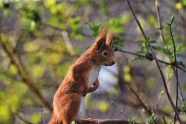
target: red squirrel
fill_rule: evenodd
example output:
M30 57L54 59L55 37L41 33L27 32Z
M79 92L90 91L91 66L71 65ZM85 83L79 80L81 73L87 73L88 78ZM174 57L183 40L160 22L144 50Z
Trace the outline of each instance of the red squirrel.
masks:
M96 39L95 43L83 54L76 61L70 68L62 83L55 94L53 102L53 114L48 124L69 124L73 121L83 124L83 123L87 123L98 124L97 120L91 119L80 119L83 117L85 108L85 98L86 94L95 91L98 87L99 86L98 75L101 68L101 65L108 66L115 64L114 57L114 53L111 47L113 39L113 34L111 31L107 34L106 35L106 31L103 27Z

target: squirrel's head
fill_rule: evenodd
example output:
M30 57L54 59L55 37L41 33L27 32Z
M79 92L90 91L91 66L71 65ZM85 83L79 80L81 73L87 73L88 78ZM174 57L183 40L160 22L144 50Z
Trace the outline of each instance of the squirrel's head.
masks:
M112 44L112 43L114 36L112 32L110 30L108 34L106 34L106 30L103 28L102 28L93 46L95 53L94 51L95 55L94 53L94 59L96 62L97 63L101 65L110 66L114 64L115 64L115 60L114 53L111 46Z

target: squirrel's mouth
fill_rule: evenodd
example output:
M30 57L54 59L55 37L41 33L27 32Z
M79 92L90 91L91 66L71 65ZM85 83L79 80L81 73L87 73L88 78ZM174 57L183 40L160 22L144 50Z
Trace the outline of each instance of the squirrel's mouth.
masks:
M111 63L107 64L107 63L103 65L106 66L111 66L115 64L115 62L113 60Z
M104 66L110 66L108 64L104 64Z

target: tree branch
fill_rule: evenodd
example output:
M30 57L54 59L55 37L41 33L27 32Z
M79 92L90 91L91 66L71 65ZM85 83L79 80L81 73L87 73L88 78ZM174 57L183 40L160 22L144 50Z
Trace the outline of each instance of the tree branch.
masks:
M174 57L174 63L177 64L176 48L176 47L173 34L172 32L172 28L171 25L173 24L168 24L171 37L173 45ZM178 105L178 95L179 83L178 74L177 67L174 68L173 66L173 70L176 78L176 109ZM176 113L175 115L174 124L176 124Z
M17 67L18 73L23 83L28 86L28 87L41 101L46 107L50 112L52 112L52 108L50 104L48 103L40 92L34 84L32 80L30 80L32 79L27 76L29 75L25 75L25 71L24 73L25 67L23 70L22 66L17 63L15 58L13 57L11 53L6 46L2 41L1 36L0 39L0 44L2 48L7 55L11 63L11 64L15 65L16 69Z
M135 53L127 51L121 49L117 49L114 51L118 51L126 53L133 55L142 57L147 58L147 57L151 59L155 59L152 57L152 58L148 56ZM178 68L184 72L186 72L186 70L183 68L173 63L168 62L161 60L157 58L157 60L161 63L166 64L177 67Z
M147 38L141 25L139 22L139 21L136 16L130 3L129 0L127 0L127 2L133 15L136 22L142 33L144 38L145 38L147 45L149 48L153 56L153 58L154 58L157 65L159 71L162 78L165 90L168 98L171 104L171 105L175 112L179 122L180 122L180 124L182 123L178 113L177 109L174 104L168 90L166 83L166 81L161 68L160 67L159 63L156 57L152 47L148 40L148 38Z

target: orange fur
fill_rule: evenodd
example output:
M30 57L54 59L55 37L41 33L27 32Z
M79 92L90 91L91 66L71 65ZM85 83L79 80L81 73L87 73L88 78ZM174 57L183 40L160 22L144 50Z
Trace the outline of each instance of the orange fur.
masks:
M101 65L110 66L114 64L114 54L111 47L113 36L112 32L106 33L105 29L102 29L94 44L78 59L76 61L70 68L67 74L62 83L58 89L54 97L53 106L54 107L53 114L49 123L47 124L69 124L73 121L80 122L80 123L89 122L95 124L98 122L92 119L81 119L83 115L84 111L84 103L85 105L84 98L87 93L95 91L98 87L99 86L98 75Z

